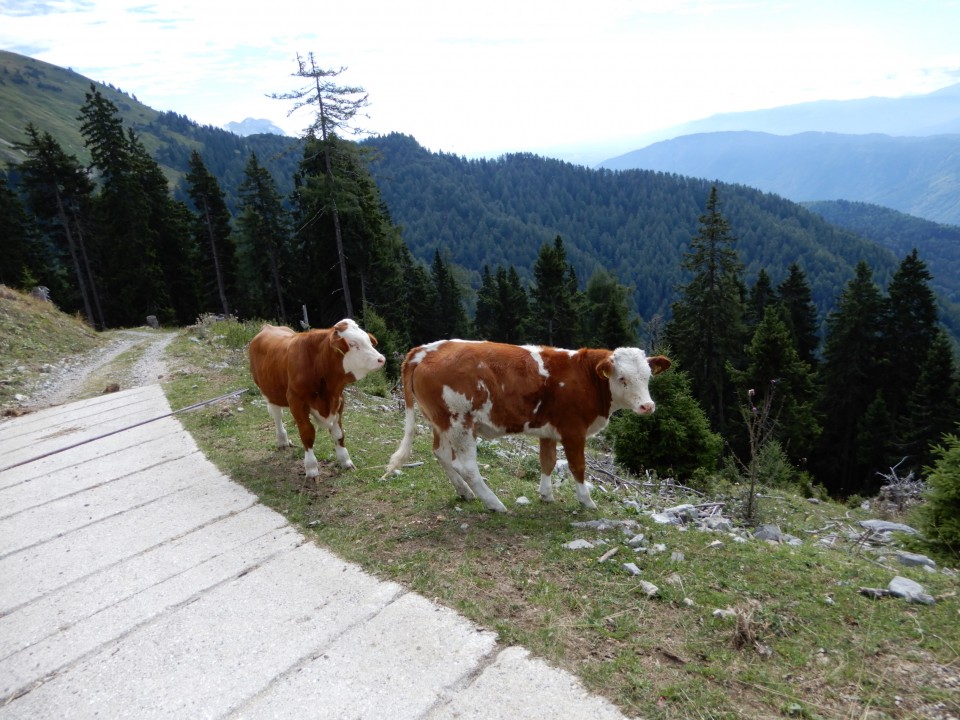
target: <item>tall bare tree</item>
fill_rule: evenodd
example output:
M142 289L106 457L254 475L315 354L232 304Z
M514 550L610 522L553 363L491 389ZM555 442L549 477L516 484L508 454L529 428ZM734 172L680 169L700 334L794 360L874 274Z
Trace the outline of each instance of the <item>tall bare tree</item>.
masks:
M363 130L350 126L353 119L368 103L368 96L362 87L338 85L335 79L348 68L342 66L338 70L318 68L312 51L305 58L297 54L298 71L291 75L307 82L301 88L285 93L269 95L274 99L294 101L293 108L288 112L288 116L305 107L312 109L313 119L304 132L305 137L320 139L329 194L329 207L333 221L344 302L348 316L354 316L354 311L347 277L347 265L339 213L337 208L333 169L331 136L341 133L361 134Z

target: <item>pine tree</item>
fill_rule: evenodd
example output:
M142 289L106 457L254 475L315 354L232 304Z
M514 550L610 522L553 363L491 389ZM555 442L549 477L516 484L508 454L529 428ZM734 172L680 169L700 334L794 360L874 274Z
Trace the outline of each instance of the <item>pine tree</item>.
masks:
M705 212L699 219L699 232L691 241L690 251L685 254L683 267L694 274L692 280L680 288L681 298L672 305L673 317L666 330L667 341L676 357L691 377L694 396L704 408L714 429L723 434L726 427L726 408L734 400L734 392L726 371L728 363L734 367L740 367L745 332L743 321L744 307L743 296L742 265L734 245L735 241L728 223L720 211L716 186L711 189Z
M900 264L890 283L887 296L882 309L882 331L883 341L881 345L886 402L889 411L899 427L901 418L906 412L905 403L913 392L930 349L939 330L937 320L936 298L929 284L932 277L915 248Z
M783 319L783 309L777 305L768 305L747 349L747 367L741 371L728 367L734 383L740 392L753 391L753 405L763 407L769 400L771 417L775 424L769 438L778 441L793 462L799 465L805 464L811 453L820 430L814 411L817 399L813 372L809 365L800 359L791 335Z
M906 420L900 423L901 430L899 450L907 459L904 471L918 471L934 463L934 446L955 427L957 419L960 415L960 381L952 347L947 333L941 328L936 334L919 372L915 386L906 403Z
M67 154L48 132L40 133L31 123L26 128L28 142L19 146L28 157L19 167L29 206L35 217L45 226L54 242L69 258L84 314L90 324L99 329L105 328L105 320L92 266L92 252L89 227L94 186L77 159ZM63 307L70 307L65 298L60 298Z
M112 326L139 325L149 313L170 321L175 315L164 280L164 275L157 256L158 239L169 195L163 173L149 156L133 131L124 132L118 109L92 85L80 112L81 131L100 179L100 191L93 205L96 233L95 272L106 324Z
M350 124L358 112L367 105L367 96L363 88L337 85L333 80L347 69L342 67L338 70L327 70L317 67L312 51L305 59L297 54L298 70L293 76L306 80L307 84L300 89L288 93L271 95L274 99L295 100L295 105L288 115L303 107L313 107L314 118L306 130L306 137L320 141L313 144L313 149L319 152L323 162L323 172L326 179L326 206L333 223L342 295L348 318L354 316L354 307L348 278L347 257L338 209L333 156L337 149L336 136L339 131L350 130Z
M432 271L433 285L435 289L436 309L434 324L434 331L438 339L462 338L468 335L469 325L463 305L461 288L450 270L448 265L441 256L439 250L435 250Z
M259 317L276 318L283 324L289 323L285 298L287 291L287 278L293 263L290 242L289 214L284 208L273 179L268 170L261 166L255 152L246 164L243 183L239 186L238 227L238 260L243 280L241 286L246 290L247 312Z
M542 244L534 268L534 284L532 290L531 329L534 340L551 346L576 347L581 344L578 308L580 301L575 270L567 262L562 238L558 235L552 244Z
M821 376L823 388L819 409L823 422L823 429L816 454L815 475L833 495L845 496L859 492L873 482L872 475L878 469L862 465L863 454L858 452L858 444L863 428L862 419L875 399L884 380L879 375L881 345L881 316L883 300L868 265L862 261L856 267L854 276L843 290L834 311L828 316ZM874 419L879 417L879 407L875 407Z
M212 275L212 283L221 312L225 315L231 315L231 305L229 297L234 292L235 280L235 251L231 236L230 217L224 198L224 194L214 176L208 171L199 153L195 150L190 153L189 170L185 177L188 188L188 194L192 201L197 215L197 245L204 260L201 267L205 275Z
M792 335L800 359L816 370L818 361L816 355L819 346L817 310L812 301L812 293L805 274L796 262L790 265L787 278L777 287L778 299L786 311L785 320Z
M746 309L745 319L747 328L754 329L760 324L764 317L766 308L777 301L777 295L773 288L771 279L766 270L761 268L758 274L757 279L749 294Z
M592 328L585 339L585 344L592 347L613 348L636 345L639 320L631 309L629 289L619 284L613 276L603 270L598 270L593 274L588 282L585 294L586 319L583 324L585 328Z

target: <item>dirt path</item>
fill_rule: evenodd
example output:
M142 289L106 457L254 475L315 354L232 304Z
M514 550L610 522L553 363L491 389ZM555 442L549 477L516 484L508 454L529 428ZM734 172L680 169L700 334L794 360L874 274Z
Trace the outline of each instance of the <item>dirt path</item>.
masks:
M137 387L158 382L161 377L167 373L167 366L163 358L166 347L177 335L177 331L151 330L121 330L113 332L113 338L109 344L85 354L63 359L36 383L23 407L34 410L94 396L106 392Z

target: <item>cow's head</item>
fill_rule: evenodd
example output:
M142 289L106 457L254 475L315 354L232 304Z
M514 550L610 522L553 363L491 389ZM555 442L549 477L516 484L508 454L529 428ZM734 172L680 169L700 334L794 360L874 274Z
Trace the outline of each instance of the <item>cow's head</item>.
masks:
M351 319L344 319L334 326L333 344L343 355L343 367L345 372L351 374L358 380L362 378L368 373L383 368L385 361L385 357L373 348L378 342L373 335L363 330Z
M671 361L663 356L647 357L642 350L635 348L618 348L597 366L597 372L609 381L612 399L612 410L628 408L639 414L649 414L654 412L655 404L649 393L649 381L651 377L664 371L671 366Z

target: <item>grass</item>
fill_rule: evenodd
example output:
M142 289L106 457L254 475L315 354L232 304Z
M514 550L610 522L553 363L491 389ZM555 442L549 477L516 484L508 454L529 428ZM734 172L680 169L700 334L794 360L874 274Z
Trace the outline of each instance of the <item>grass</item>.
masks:
M13 403L15 395L28 392L33 383L65 357L83 353L106 343L106 338L98 334L81 320L61 312L51 303L40 300L19 291L0 284L0 408Z
M497 632L504 644L518 644L581 677L588 688L609 698L628 714L652 718L864 718L936 718L957 712L960 641L956 577L894 565L844 541L839 549L816 545L810 532L831 522L850 527L858 512L829 502L817 506L783 492L761 501L764 518L805 539L801 547L734 541L730 536L658 525L620 502L634 490L612 488L594 494L599 511L581 510L568 484L558 490L556 504L515 505L518 496L536 497L535 449L523 438L482 444L478 455L490 486L512 511L509 515L490 514L476 501L460 501L430 454L430 432L419 431L413 457L425 463L382 482L380 476L402 433L402 414L381 373L346 391L345 442L359 470L343 473L334 464L330 436L318 433L319 480L307 482L302 469L302 448L276 450L272 422L247 370L244 345L257 329L255 324L205 322L186 331L167 351L178 370L166 388L174 409L245 387L243 396L180 416L201 447L218 466L324 546L382 578L397 581ZM939 600L934 606L912 605L896 599L872 600L860 594L860 587L885 587L895 573L914 578ZM664 543L666 552L635 555L621 530L598 531L573 527L571 523L600 517L635 521L652 544ZM561 545L580 536L596 544L591 550L569 551ZM640 585L640 579L657 584L660 593L649 598ZM638 564L642 575L633 577L621 565L629 561ZM618 552L604 563L597 560L614 547ZM730 608L729 617L716 617L713 610ZM656 507L656 496L641 499Z

